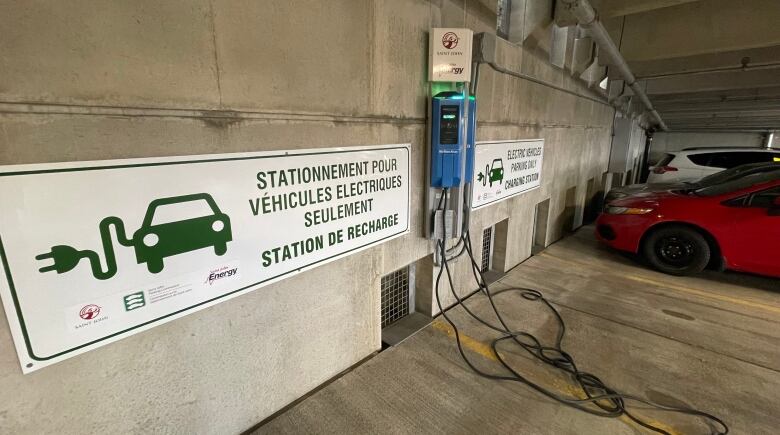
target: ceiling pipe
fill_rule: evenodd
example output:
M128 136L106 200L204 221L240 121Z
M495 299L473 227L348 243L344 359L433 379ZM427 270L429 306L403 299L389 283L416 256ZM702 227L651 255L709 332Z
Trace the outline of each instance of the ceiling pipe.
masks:
M579 26L588 31L600 49L604 51L611 60L620 75L626 83L643 104L655 120L659 128L664 131L668 131L668 128L659 114L650 101L645 92L639 84L619 50L598 18L597 13L588 0L558 0L565 4L571 13L577 20Z

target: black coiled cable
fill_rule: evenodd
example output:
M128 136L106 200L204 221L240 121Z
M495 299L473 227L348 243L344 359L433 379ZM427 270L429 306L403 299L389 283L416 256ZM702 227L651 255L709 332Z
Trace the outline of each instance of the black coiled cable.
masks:
M579 370L572 356L564 350L562 344L566 329L565 322L558 312L538 290L518 287L506 289L495 293L491 292L474 257L471 242L470 234L467 230L462 236L461 240L470 260L472 272L480 292L486 296L499 324L495 325L481 318L469 309L455 291L446 253L444 238L437 240L437 249L441 252L442 266L437 274L435 294L438 307L441 314L453 329L459 352L465 363L477 374L490 379L520 382L548 397L566 405L597 416L616 418L624 415L641 426L658 433L672 435L667 431L638 418L627 409L626 401L633 401L645 404L660 410L704 417L721 426L722 430L712 427L715 435L726 435L729 431L728 426L719 418L708 413L690 408L662 405L637 396L621 393L611 388L595 375ZM459 330L443 308L440 300L439 289L441 277L446 272L451 292L461 307L473 318L489 328L499 332L500 336L491 342L491 348L495 357L511 375L498 375L485 372L479 369L469 360L462 346ZM559 328L553 345L545 345L533 335L527 332L513 330L506 324L492 297L497 294L511 291L518 292L525 300L543 303L556 319ZM529 380L512 367L498 352L498 344L508 341L514 342L538 360L569 374L578 388L586 398L574 398L559 395ZM448 189L444 189L436 210L446 210ZM442 219L442 233L446 235L446 218Z

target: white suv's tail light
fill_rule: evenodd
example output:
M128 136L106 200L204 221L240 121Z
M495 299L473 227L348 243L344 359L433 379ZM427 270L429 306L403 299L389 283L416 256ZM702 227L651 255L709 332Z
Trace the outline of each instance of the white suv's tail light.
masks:
M653 173L658 174L663 174L667 172L671 172L678 171L678 168L670 166L658 166L653 168Z

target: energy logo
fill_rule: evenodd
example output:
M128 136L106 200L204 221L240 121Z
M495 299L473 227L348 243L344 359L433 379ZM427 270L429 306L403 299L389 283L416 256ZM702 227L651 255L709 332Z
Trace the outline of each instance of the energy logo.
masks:
M65 273L75 268L82 259L87 258L94 278L104 280L112 278L118 271L110 227L114 226L119 244L134 248L138 265L145 262L150 273L158 273L164 269L164 258L208 247L213 247L215 254L220 256L226 254L228 242L232 241L232 234L229 217L220 211L212 197L205 193L194 194L153 200L149 205L140 229L134 233L132 238L127 239L123 220L114 216L106 217L98 224L106 263L105 271L101 266L99 253L91 250L79 250L69 245L54 245L49 252L35 256L36 260L53 259L53 264L39 269L42 274L54 270L59 274ZM158 224L152 224L157 207L204 200L211 210L211 215Z
M446 32L442 37L442 42L443 46L447 49L453 49L458 45L459 39L457 35L453 32Z
M212 270L209 274L204 283L211 285L216 281L225 278L236 276L238 272L238 268L223 267L218 269Z

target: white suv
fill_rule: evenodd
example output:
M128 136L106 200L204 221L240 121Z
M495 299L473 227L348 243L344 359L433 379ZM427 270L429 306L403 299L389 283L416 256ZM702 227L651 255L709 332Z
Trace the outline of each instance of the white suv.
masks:
M650 173L646 183L658 183L692 181L728 169L745 164L768 162L780 162L780 150L776 149L756 148L691 148L676 152L666 154L656 165L649 168Z

